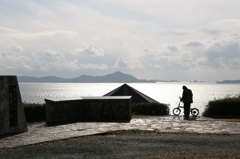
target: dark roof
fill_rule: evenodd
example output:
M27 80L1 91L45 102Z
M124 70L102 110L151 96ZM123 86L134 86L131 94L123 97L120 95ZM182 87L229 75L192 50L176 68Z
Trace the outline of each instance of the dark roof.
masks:
M132 96L132 100L131 98L132 103L160 103L155 100L151 98L137 90L126 84L124 84L119 87L115 89L104 95L105 96Z

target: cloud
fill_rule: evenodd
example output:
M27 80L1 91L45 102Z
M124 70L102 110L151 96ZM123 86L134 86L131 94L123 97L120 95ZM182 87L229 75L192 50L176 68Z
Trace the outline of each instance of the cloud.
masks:
M50 17L48 16L53 17L53 13L51 11L47 10L42 10L40 11L36 14L40 17Z
M79 63L80 62L76 59L72 61L66 59L62 59L54 63L54 68L58 69L56 68L67 70L72 70L70 71L75 70L79 70L80 68Z
M22 46L15 44L11 46L10 49L15 52L22 52L23 50Z
M41 20L36 19L32 21L34 22L32 23L37 27L35 28L44 29L52 29L56 28L56 27L53 22L49 22L47 23Z
M240 33L240 29L239 31L240 25L240 20L238 19L220 19L222 20L215 21L210 23L201 29L200 32L202 32L210 35L217 36L215 35L225 34Z
M159 65L156 65L152 67L155 67L153 68L160 69L165 69L163 67Z
M12 33L16 33L17 31L16 30L5 27L0 26L0 30L1 36L5 34Z
M93 44L84 44L83 43L82 48L79 48L74 50L77 55L84 56L104 56L105 54L104 50L101 48L95 49L97 48L93 48Z
M17 70L21 71L26 70L32 70L35 68L31 67L31 59L28 57L23 55L9 54L11 53L3 54L2 52L2 56L0 53L0 66L2 69L3 70L8 70L9 73L12 70Z
M36 33L25 34L25 37L30 37L34 38L41 37L48 37L55 36L59 37L58 36L67 38L71 38L77 35L77 33L73 31L63 30L55 30L51 31L47 31Z
M191 42L187 42L185 45L188 47L191 47L196 48L202 46L202 43L198 41L189 41Z
M0 53L0 67L10 72L10 70L15 70L20 69L25 70L23 69L31 70L31 68L29 66L28 68L26 63L30 61L30 58L28 56L24 55L23 48L22 46L17 44L13 44L8 46L1 45L1 42L0 45L1 46Z
M177 47L173 45L169 45L167 46L169 50L169 51L174 52L178 51Z
M98 41L102 39L99 37L94 37L96 36L92 37L92 39Z
M80 64L80 68L83 69L93 69L100 70L104 70L108 69L108 66L104 64L95 64L89 63L87 64Z
M233 35L224 36L220 39L213 39L210 41L206 41L205 43L205 47L203 51L203 54L206 58L212 67L219 68L239 69L240 67L240 62L239 64L240 56L240 36L237 34L231 34Z
M24 3L14 0L10 2L6 1L0 1L0 58L1 74L12 73L12 70L19 74L25 73L31 75L47 74L58 75L63 77L71 74L73 76L80 71L91 74L112 73L112 70L126 70L130 73L136 74L136 70L141 69L140 75L143 76L147 74L149 78L159 76L156 71L166 72L166 76L171 72L173 76L182 74L176 72L180 70L183 74L187 72L193 72L196 70L210 70L215 71L228 69L236 72L239 71L239 34L240 36L239 2L235 1L196 1L184 0L180 2L172 0L168 1L147 0L133 1L120 0L114 1L107 0L99 1L95 0L91 1L58 1L54 2L34 1L28 1L24 0Z
M211 35L219 35L220 34L220 30L216 29L203 28L201 31L201 32Z
M49 59L49 58L52 59L56 59L64 57L63 54L60 53L52 50L51 49L50 50L48 46L44 46L42 49L37 51L33 52L33 56L37 58L41 58L46 59L44 58Z
M77 59L72 61L67 60L63 59L64 60L59 61L54 64L56 68L58 68L68 70L74 70L89 69L104 70L108 69L108 66L104 64L99 64L87 63L83 64L85 63L80 63Z
M0 40L8 39L25 40L30 40L44 38L48 38L52 37L59 38L59 37L64 38L71 38L77 35L77 33L73 31L63 30L56 30L48 31L32 32L25 32L16 30L9 28L4 27L0 27L0 34L1 32Z
M232 34L227 36L223 36L217 39L213 38L200 41L191 41L180 43L173 45L163 45L158 49L153 49L149 48L145 49L146 55L140 58L141 61L145 67L149 67L167 69L171 69L175 68L182 69L191 69L197 67L208 67L218 69L239 69L240 67L240 36L237 34Z
M160 31L158 34L158 35L163 36L173 35L174 36L182 36L187 35L192 33L192 31L188 30L169 30L165 31Z
M123 57L119 56L114 66L114 68L134 68L134 66L132 66L130 62L124 59Z
M30 70L34 70L34 68L24 62L22 62L21 65L24 69Z
M78 62L80 61L76 59L74 60L70 60L62 58L55 61L51 61L49 62L41 60L35 60L38 61L34 63L34 67L42 70L45 71L63 70L68 71L75 71L87 69L94 70L104 70L109 69L107 65L103 64L86 63Z

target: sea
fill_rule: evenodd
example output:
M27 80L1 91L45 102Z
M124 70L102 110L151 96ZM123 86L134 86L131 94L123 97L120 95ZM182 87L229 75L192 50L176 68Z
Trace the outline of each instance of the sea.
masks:
M191 106L193 108L198 108L201 115L205 109L209 101L221 98L228 96L232 97L233 96L240 95L240 84L219 84L215 83L177 82L161 82L157 83L127 83L128 85L161 103L169 104L170 114L171 116L173 108L177 107L179 103L179 99L182 95L182 86L184 85L191 89L193 93L193 102ZM22 102L27 103L37 103L41 104L45 103L45 99L53 99L78 98L84 96L102 96L106 94L116 88L124 84L125 83L21 83L20 81L19 85L22 101Z

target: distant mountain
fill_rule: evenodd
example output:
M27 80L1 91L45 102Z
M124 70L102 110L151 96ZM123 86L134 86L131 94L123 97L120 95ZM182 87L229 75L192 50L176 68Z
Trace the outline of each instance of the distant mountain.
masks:
M225 80L221 82L217 81L216 83L221 84L240 84L240 80Z
M124 74L121 72L116 72L114 73L102 76L94 76L84 75L78 76L80 77L65 79L67 78L62 78L54 76L40 77L41 78L34 77L22 76L18 76L18 81L21 82L50 82L59 83L63 82L76 83L155 83L155 81L153 80L138 79L133 76L128 74Z

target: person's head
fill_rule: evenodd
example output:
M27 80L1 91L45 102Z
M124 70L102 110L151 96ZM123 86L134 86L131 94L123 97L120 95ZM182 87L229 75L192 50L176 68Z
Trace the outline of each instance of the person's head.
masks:
M184 90L188 88L184 85L182 88Z

